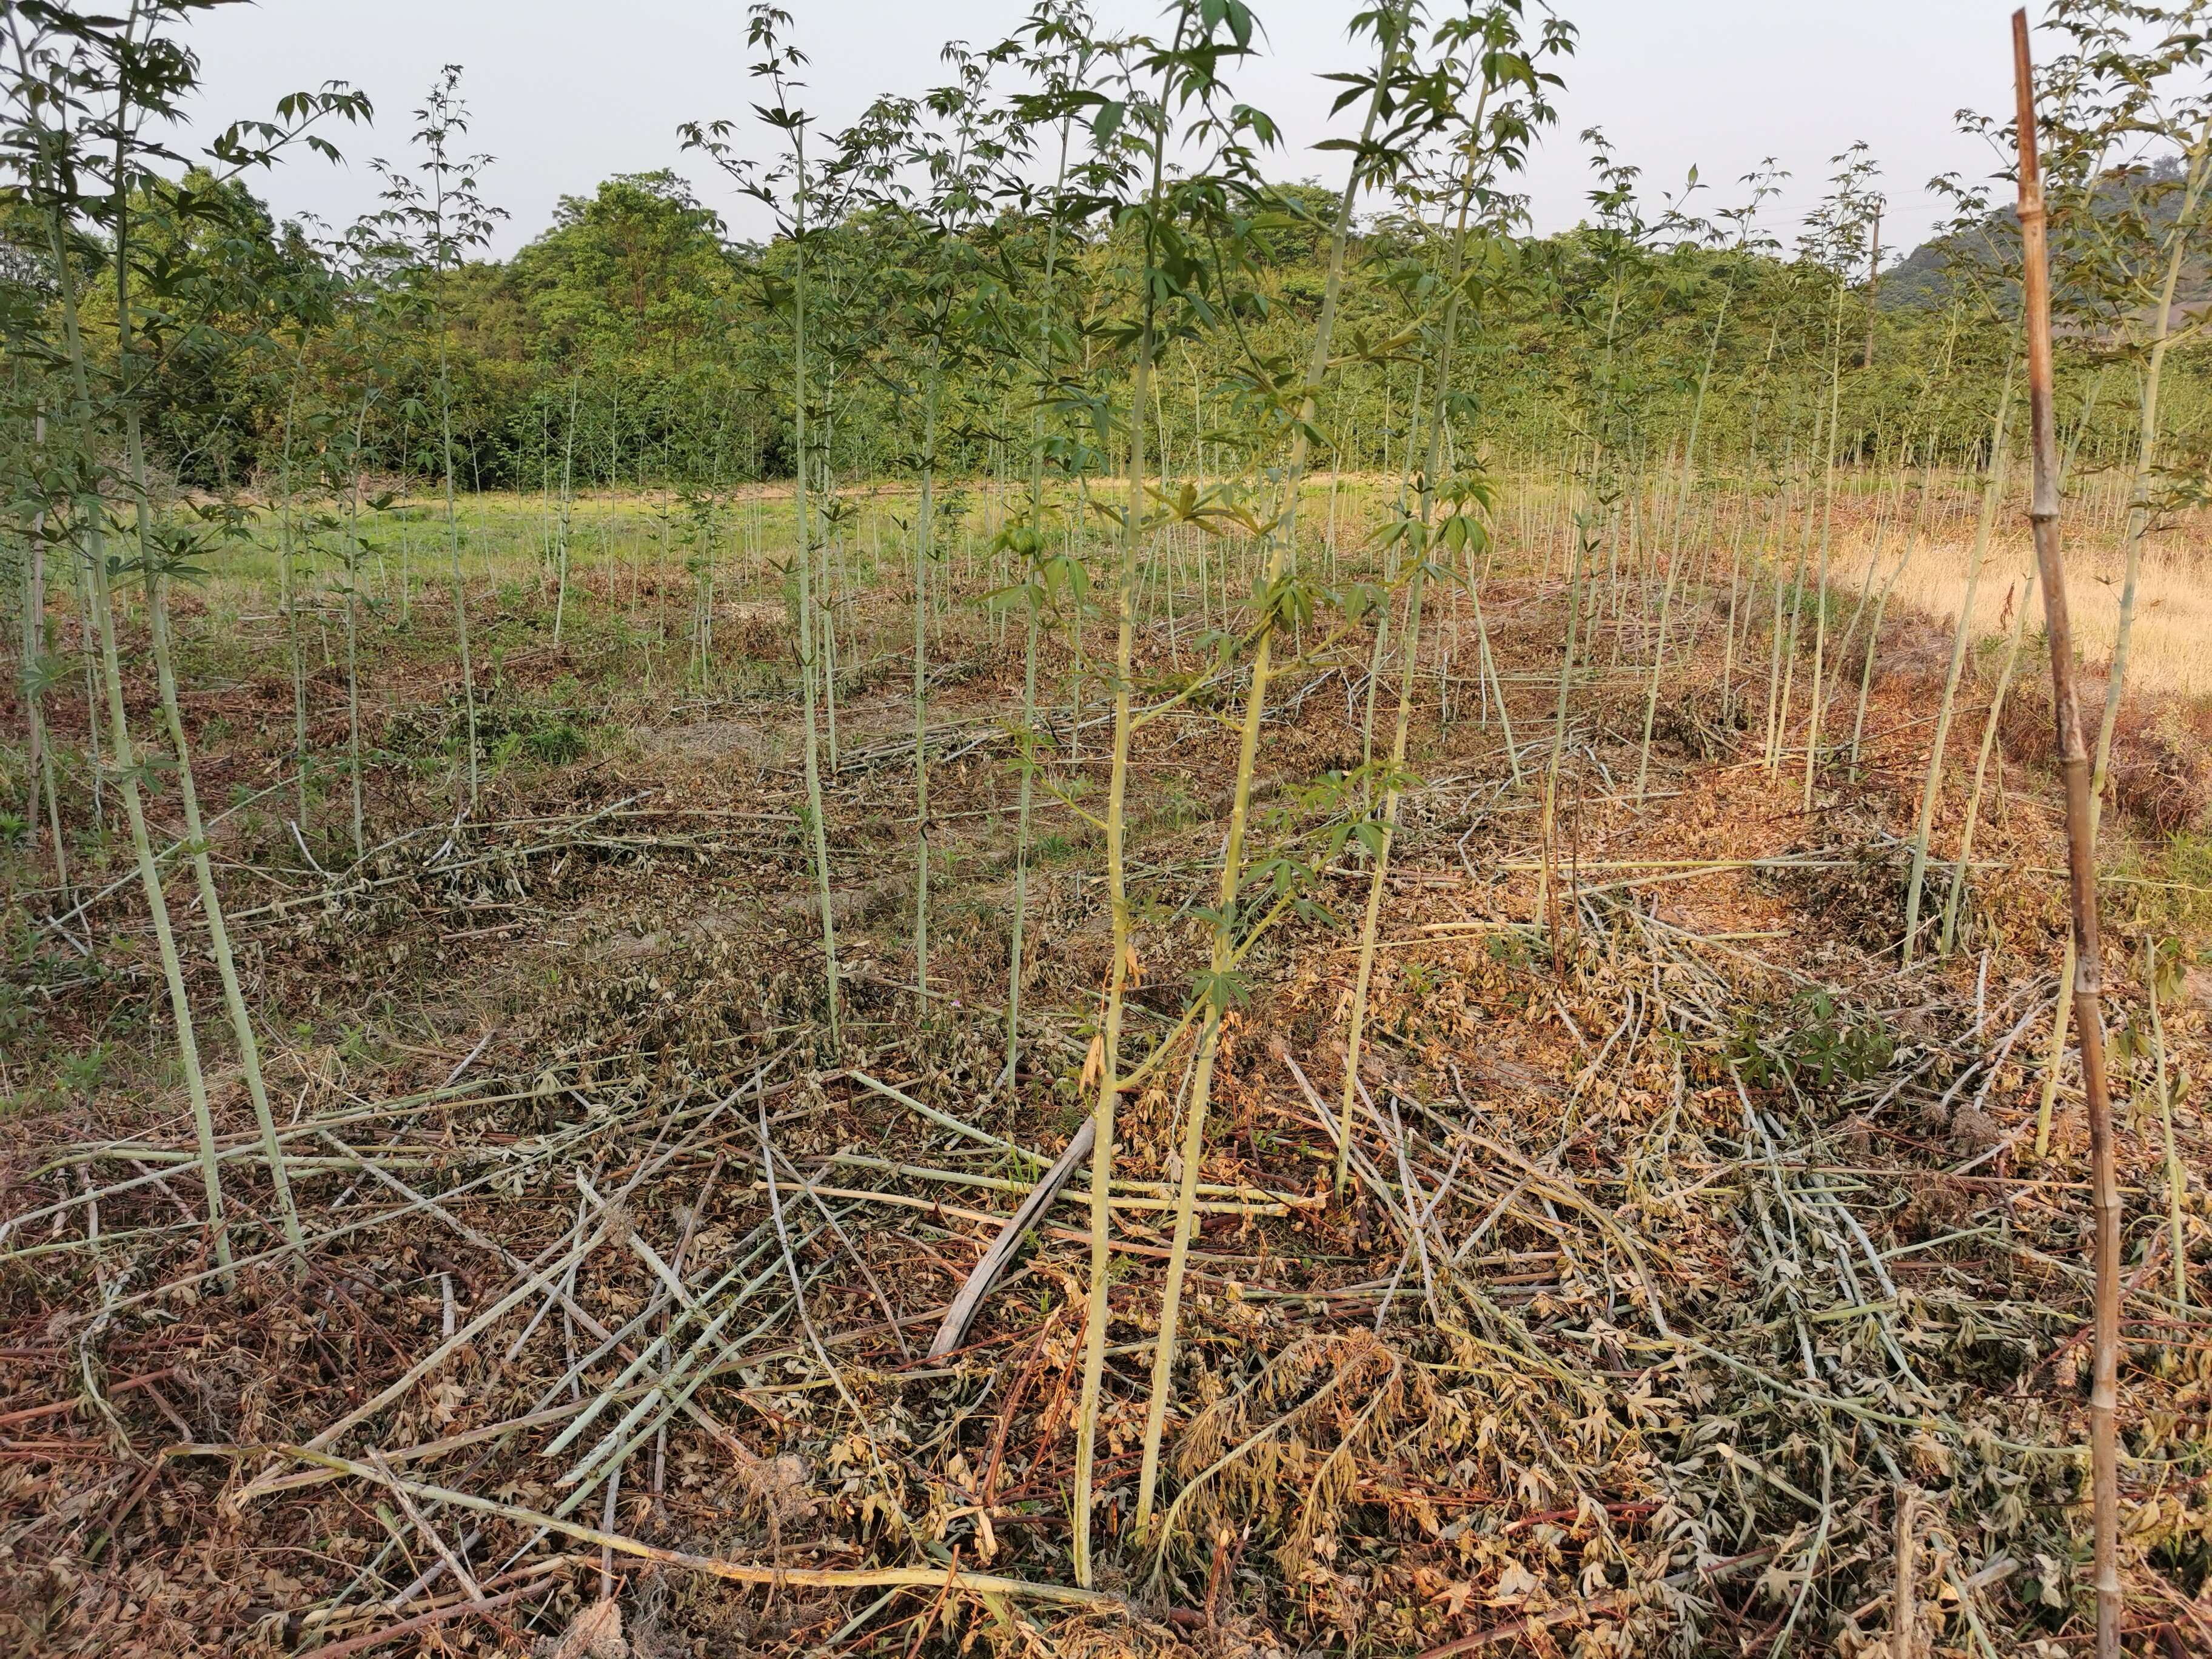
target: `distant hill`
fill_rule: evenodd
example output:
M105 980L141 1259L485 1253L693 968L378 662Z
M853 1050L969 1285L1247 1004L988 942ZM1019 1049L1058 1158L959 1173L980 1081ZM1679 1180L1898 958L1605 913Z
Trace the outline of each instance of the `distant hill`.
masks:
M2006 264L2017 241L2017 214L2010 206L1994 211L1972 229L1929 240L1881 273L1878 303L1885 311L1932 307L1946 301L1959 276L1978 267L1986 272ZM2153 164L2143 173L2114 179L2097 191L2098 204L2117 206L2123 198L2149 186L2178 186L2183 176L2182 159L2176 155ZM2176 299L2181 307L2196 310L2212 299L2212 269L2198 259L2185 269ZM2179 189L2168 187L2155 197L2150 214L2154 223L2169 224L2181 206Z

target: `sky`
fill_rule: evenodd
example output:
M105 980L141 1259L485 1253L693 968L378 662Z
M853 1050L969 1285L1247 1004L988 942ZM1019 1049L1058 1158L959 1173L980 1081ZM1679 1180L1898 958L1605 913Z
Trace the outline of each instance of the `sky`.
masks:
M751 122L743 0L259 0L206 12L190 33L204 69L197 125L203 138L234 118L268 115L278 97L337 78L368 93L378 112L374 129L335 132L347 163L292 161L254 185L283 217L310 213L337 227L375 205L374 156L404 161L410 115L442 64L459 64L474 122L468 145L496 158L483 181L488 198L508 211L492 246L503 257L545 229L562 196L585 194L608 175L673 167L740 236L764 234L763 211L679 148L678 122L730 118L764 156L771 137ZM1873 147L1889 198L1882 241L1902 252L1926 236L1944 212L1926 181L1942 172L1986 179L1998 165L1984 141L1959 134L1958 109L2001 110L2009 105L2008 0L1557 0L1581 35L1553 130L1524 179L1539 231L1568 228L1583 216L1591 181L1583 129L1601 126L1620 159L1638 166L1654 205L1698 167L1703 212L1737 205L1745 195L1735 181L1771 156L1794 175L1765 219L1786 240L1820 196L1833 156L1860 138ZM947 38L994 41L1021 19L1028 0L940 0L936 5L865 0L783 0L811 61L802 104L832 131L881 92L919 93L944 78L938 54ZM1285 137L1271 170L1285 179L1340 177L1341 155L1316 151L1336 89L1318 76L1364 62L1345 33L1356 0L1254 0L1268 51L1231 76L1238 96L1274 115ZM1159 17L1158 0L1093 0L1106 26L1147 27Z

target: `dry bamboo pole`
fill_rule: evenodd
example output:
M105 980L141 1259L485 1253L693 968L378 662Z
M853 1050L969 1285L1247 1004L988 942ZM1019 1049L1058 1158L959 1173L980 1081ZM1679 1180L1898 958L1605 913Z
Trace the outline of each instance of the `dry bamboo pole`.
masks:
M2072 929L2075 947L2075 1000L2089 1129L2095 1285L2090 1425L2097 1659L2118 1659L2123 1604L2118 1559L2117 1372L2119 1334L2121 1212L2101 1024L2101 965L2090 767L2074 681L2075 658L2060 536L2046 218L2038 161L2036 113L2027 10L2012 16L2019 155L2018 215L2022 235L2023 288L2034 486L2029 516L2044 597L2051 667L2057 757L2064 783Z

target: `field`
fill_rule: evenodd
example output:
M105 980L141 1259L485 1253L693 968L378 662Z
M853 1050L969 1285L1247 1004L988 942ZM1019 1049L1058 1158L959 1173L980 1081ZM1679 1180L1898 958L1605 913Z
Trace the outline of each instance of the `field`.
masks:
M1522 0L1390 0L1352 13L1317 166L1235 90L1268 38L1245 0L1176 0L1137 36L1054 0L831 129L808 109L805 20L751 6L733 108L674 127L675 167L609 176L508 252L458 66L436 70L404 137L343 79L207 129L191 0L143 0L119 17L17 0L0 79L0 1650L27 1656L1093 1656L2059 1659L2212 1653L2212 659L2207 659L2212 3L2073 0L2014 26L2016 106L1957 118L2011 173L1927 186L1948 217L1908 252L1872 145L1846 149L1808 207L1770 160L1723 198L1656 189L1593 126L1580 221L1539 235L1523 169L1559 125L1574 24ZM375 159L376 205L347 227L280 222L253 191L276 166Z
M1110 959L1089 808L1110 757L1067 642L1044 629L1030 855L1016 872L1024 616L988 599L1000 502L979 489L931 598L932 936L930 995L913 988L909 493L855 491L826 826L846 1023L828 1042L790 632L775 560L789 556L787 493L718 507L712 637L696 657L707 536L674 502L577 502L559 645L543 505L526 498L470 505L465 541L480 665L484 788L458 820L448 801L463 717L435 573L438 524L396 502L368 538L363 768L373 846L352 856L341 629L327 598L302 623L317 754L296 840L283 619L252 549L179 597L185 701L237 946L265 1020L263 1062L315 1267L286 1262L234 1055L208 1054L237 1260L222 1289L191 1175L191 1116L149 999L152 948L118 892L20 941L9 1417L20 1574L9 1615L37 1650L326 1651L427 1632L485 1649L584 1618L611 1591L641 1653L964 1635L1065 1650L1310 1646L1333 1638L1379 1653L1577 1632L1632 1646L1768 1644L1816 1619L1834 1647L1884 1640L1900 1603L1886 1517L1918 1492L1930 1634L1978 1619L2002 1650L2056 1652L2076 1567L2080 1125L2069 1083L2046 1158L2033 1155L2064 902L2039 724L2002 744L1956 944L1905 977L1894 969L1935 621L1899 605L1877 657L1856 766L1826 753L1804 811L1802 750L1759 743L1767 618L1735 646L1727 694L1728 532L1700 546L1640 808L1633 793L1657 587L1591 615L1594 643L1554 720L1567 598L1548 485L1494 507L1500 536L1480 592L1524 781L1516 788L1464 590L1430 607L1351 1143L1352 1197L1331 1200L1342 1044L1368 862L1355 840L1247 961L1251 994L1224 1020L1169 1443L1176 1496L1151 1541L1132 1529L1132 1485L1189 1083L1182 985L1205 964L1194 912L1224 830L1236 730L1201 704L1146 731L1131 828L1133 1052L1158 1056L1127 1093L1099 1479L1109 1565L1092 1595L1063 1586L1086 1225L1079 1179L951 1356L925 1358L943 1309L1018 1193L1083 1121L1085 1054ZM2129 1418L2141 1425L2136 1594L2180 1594L2203 1569L2193 1486L2207 1353L2163 1264L2166 1123L2154 1079L2201 1069L2201 1006L2191 969L2124 1072L2134 1237ZM1333 769L1355 776L1374 654L1371 621L1283 671L1260 749L1259 813L1291 846L1331 811L1304 782ZM2139 943L2206 938L2197 844L2114 826L2111 924L2124 1030L2149 1030ZM1155 592L1139 649L1145 672L1189 659L1211 599ZM1368 560L1388 482L1341 482L1335 556L1347 578ZM1006 968L1017 895L1026 888L1021 1044L1009 1075ZM2172 1111L2180 1157L2203 1167L2201 1114ZM1540 834L1548 757L1558 753L1554 843ZM1936 846L1954 847L1963 788L1947 792ZM65 742L84 715L64 690L48 717ZM2187 684L2146 641L2144 678ZM1847 728L1861 646L1830 718ZM1081 623L1086 658L1111 648L1103 621ZM1774 578L1746 562L1738 609Z

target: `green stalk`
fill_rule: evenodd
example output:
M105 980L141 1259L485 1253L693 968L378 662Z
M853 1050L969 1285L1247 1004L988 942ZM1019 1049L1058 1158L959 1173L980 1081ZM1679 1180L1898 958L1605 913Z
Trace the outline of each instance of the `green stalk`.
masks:
M2154 477L2163 370L2171 343L2173 304L2188 242L2184 233L2204 191L2212 159L2212 123L2208 123L2192 151L2182 206L2170 231L2168 258L2141 392L2136 466L2128 499L2126 561L2116 636L2092 767L2089 809L2092 841L2100 821L2112 744L2130 656L2142 544L2152 517L2151 486ZM2069 935L2039 1112L2034 1152L2039 1161L2046 1155L2070 1012L2066 988L2073 984L2077 961L2075 943Z
M33 841L39 836L38 811L41 784L51 830L59 904L68 907L70 889L66 850L64 842L52 745L43 712L43 665L46 653L46 512L42 506L34 510L23 564L23 614L21 621L21 689L27 715L27 768L31 799L26 817ZM43 408L33 417L33 453L43 459L47 424Z
M96 638L116 780L125 806L134 857L153 923L192 1115L215 1254L227 1290L234 1284L211 1114L180 957L146 823L140 789L140 769L129 732L111 592L102 506L96 493L89 493L76 503L90 599L86 622ZM80 443L91 441L94 410L86 352L80 325L74 266L69 257L62 214L57 204L46 215L58 289ZM119 232L114 252L119 282L125 280L125 250Z
M224 1270L225 1289L232 1288L231 1254L216 1158L214 1126L182 965L149 836L139 785L139 767L127 725L104 537L97 521L98 506L87 502L84 530L94 588L94 625L98 632L112 752L131 833L133 850L154 927L193 1119L217 1266ZM280 1157L271 1158L272 1170L282 1171Z
M807 295L805 240L806 196L803 128L793 128L796 167L793 305L794 452L797 459L794 494L798 542L793 559L798 580L799 653L802 686L805 775L808 823L815 865L823 943L829 1030L832 1048L841 1046L837 954L824 818L817 720L812 576L812 520L807 484L805 312Z
M217 886L212 873L209 844L200 810L178 693L165 595L151 556L143 455L136 410L126 414L128 448L137 509L140 556L161 702L176 763L190 858L230 1022L287 1243L304 1263L305 1241L270 1107L252 1017L244 999Z
M1951 654L1914 834L1907 894L1901 966L1911 966L1917 930L1932 821L1938 799L1949 729L1972 626L1972 613L1981 568L1987 556L1997 504L2002 492L2014 382L2013 367L2008 364L1995 420L1990 461L1976 537L1954 632Z
M1114 1133L1125 992L1133 954L1125 852L1126 805L1132 735L1135 623L1141 575L1138 556L1145 509L1145 419L1158 337L1157 291L1150 276L1156 253L1164 188L1167 116L1164 106L1152 140L1152 168L1143 252L1145 272L1140 326L1130 386L1126 496L1118 542L1116 589L1117 620L1113 733L1104 837L1112 949L1101 1030L1094 1049L1097 1082L1094 1109L1090 1260L1083 1370L1073 1492L1073 1570L1079 1586L1088 1589L1092 1583L1091 1535L1094 1468L1109 1309L1110 1190L1115 1163ZM1178 24L1175 49L1179 53L1189 20L1187 10Z
M556 609L552 639L555 645L561 643L564 617L566 589L569 569L570 525L573 495L573 465L580 372L572 377L572 392L564 454L563 478L556 551Z
M1936 953L1948 957L1954 947L1957 919L1966 880L1988 768L1996 746L2002 714L2021 653L2029 601L2033 598L2036 573L2031 568L2016 608L2002 665L1987 715L1960 836L1960 847L1945 902Z
M1015 858L1015 896L1009 952L1006 1085L1013 1086L1018 1059L1020 999L1023 975L1031 817L1034 792L1036 667L1041 625L1040 596L1031 592L1025 629L1022 721L1025 754L1019 782ZM1030 489L1030 525L1034 541L1031 557L1042 559L1045 528L1043 407L1052 374L1051 311L1056 277L1059 219L1056 212L1048 222L1040 308L1036 399L1033 407ZM1056 204L1065 187L1071 124L1064 120L1054 199Z
M1322 298L1308 359L1299 415L1281 488L1280 519L1270 534L1258 635L1240 731L1238 756L1212 928L1207 993L1182 1140L1175 1223L1151 1378L1134 1522L1139 1537L1151 1527L1166 1408L1172 1385L1180 1302L1194 1223L1196 1192L1205 1153L1205 1131L1228 982L1236 959L1239 898L1252 786L1271 671L1273 642L1283 614L1278 600L1296 556L1297 513L1341 290L1346 248L1361 169L1355 161L1338 202ZM1375 88L1367 111L1358 154L1365 155L1381 116L1402 36L1402 9L1380 16L1376 27L1383 40ZM1403 757L1403 707L1397 746Z
M1827 626L1827 586L1832 538L1832 515L1839 423L1842 286L1837 288L1832 362L1832 380L1820 535L1820 554L1814 592L1816 610L1814 648L1808 694L1807 751L1802 807L1808 813L1812 809L1820 750L1820 727L1824 708L1823 683Z
M465 580L462 565L455 492L449 359L450 333L441 283L435 312L439 333L438 386L443 468L443 491L458 644L465 696L466 750L467 808L471 814L476 811L478 793L477 714L470 642ZM438 222L442 233L444 174L441 169L436 173ZM438 275L441 280L444 272L443 235L439 238Z
M1091 1489L1109 1308L1109 1232L1115 1107L1119 1089L1118 1055L1127 970L1132 956L1132 912L1126 887L1125 813L1131 741L1135 618L1141 574L1137 555L1144 503L1144 422L1131 422L1127 494L1119 545L1114 729L1105 828L1105 862L1111 917L1113 954L1101 1032L1093 1158L1090 1279L1086 1318L1085 1349L1074 1482L1075 1534L1074 1570L1078 1585L1089 1589L1091 1580L1090 1547ZM1133 380L1133 407L1142 407L1156 337L1152 308L1148 302Z
M102 694L99 681L97 635L94 622L95 605L88 562L81 557L74 572L79 620L79 645L84 671L87 711L97 711L101 706ZM106 833L105 772L99 732L100 722L96 714L88 712L86 730L93 826L96 835Z
M1733 290L1733 280L1724 293L1711 334L1694 400L1684 448L1680 482L1672 528L1672 540L1660 608L1641 738L1635 793L1639 805L1645 799L1653 731L1675 582L1682 550L1682 521L1692 487L1694 460L1701 418Z
M941 378L941 336L933 340L928 385L924 401L924 430L917 532L914 539L913 708L917 854L914 946L917 1015L926 1013L928 982L928 915L931 857L927 759L926 742L927 676L927 582L933 538L933 479Z
M308 750L306 680L299 623L293 526L294 491L291 469L295 416L301 365L295 362L285 416L280 457L279 545L280 605L286 621L288 662L292 685L294 716L294 762L297 818L303 834L308 826L309 805L307 787Z

